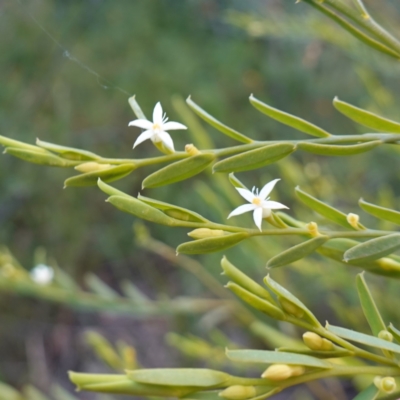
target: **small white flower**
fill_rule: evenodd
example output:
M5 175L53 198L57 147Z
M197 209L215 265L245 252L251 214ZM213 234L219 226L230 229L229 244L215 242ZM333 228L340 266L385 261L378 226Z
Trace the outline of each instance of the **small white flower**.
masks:
M241 205L234 210L229 214L228 219L233 216L239 215L250 211L254 211L253 216L254 222L261 232L262 219L271 216L271 209L289 209L286 206L278 202L273 201L269 201L269 197L267 197L273 189L275 185L280 179L276 179L266 184L260 192L254 186L252 191L242 188L236 188L242 197L247 200L250 204Z
M128 126L135 126L146 130L138 136L132 148L134 148L145 140L150 139L153 143L157 143L162 142L166 147L172 151L174 151L174 146L173 141L171 137L166 131L171 130L180 130L187 129L186 125L176 122L167 122L166 114L163 115L163 111L160 102L158 102L155 107L153 113L153 122L143 119L138 119L130 122Z
M51 267L44 264L38 264L30 271L30 275L32 280L36 283L42 285L48 285L53 280L54 276L54 271Z

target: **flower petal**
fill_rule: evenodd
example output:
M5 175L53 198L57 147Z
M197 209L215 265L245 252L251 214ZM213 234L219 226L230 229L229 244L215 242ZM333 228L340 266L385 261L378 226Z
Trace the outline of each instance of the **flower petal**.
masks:
M137 145L138 145L144 141L148 139L151 139L153 135L153 131L151 130L147 130L140 134L139 136L136 140L133 146L134 149Z
M262 203L262 207L263 207L271 209L288 209L290 208L278 202L272 201L265 201Z
M259 194L259 196L261 200L265 200L269 194L270 194L273 189L275 185L280 179L275 179L266 184L261 190Z
M247 200L247 201L251 203L255 197L253 193L250 191L246 189L242 188L237 188L236 186L236 189L243 198Z
M162 128L166 131L171 130L186 130L187 128L186 126L180 123L171 121L163 124Z
M227 218L229 219L230 217L238 215L254 210L257 206L253 204L246 204L238 207L231 212Z
M154 110L153 111L153 123L155 124L159 124L161 127L163 120L163 112L162 107L160 102L158 102L155 106Z
M153 123L147 120L143 119L136 119L138 120L134 120L129 123L128 126L135 126L147 130L152 128L153 124Z
M163 131L159 133L158 136L166 147L173 151L175 151L174 148L174 144L172 139L170 135L166 132Z
M262 231L261 224L262 226L262 220L263 210L261 207L257 207L254 211L253 216L254 221L259 230Z

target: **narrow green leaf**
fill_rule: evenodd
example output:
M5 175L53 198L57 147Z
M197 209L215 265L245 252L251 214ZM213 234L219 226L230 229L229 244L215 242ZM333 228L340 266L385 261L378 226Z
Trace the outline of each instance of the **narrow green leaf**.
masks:
M230 173L229 176L229 180L232 185L236 188L240 188L249 189L233 174L235 173Z
M36 142L37 146L56 153L60 154L61 157L71 160L82 161L87 160L85 161L92 160L99 160L101 157L91 152L84 150L68 147L62 146L47 142L37 139Z
M167 368L163 369L142 369L130 371L127 371L127 376L134 381L140 383L156 385L174 386L209 387L217 387L222 386L231 379L230 375L216 370L195 368L191 369L173 368Z
M213 168L213 172L235 172L256 169L276 162L292 153L296 149L295 145L287 143L276 143L278 144L267 145L225 159L214 164Z
M246 143L252 143L253 140L233 129L222 123L209 114L195 103L192 100L190 96L186 101L190 108L201 118L209 124L221 132L234 139L241 142Z
M102 191L110 196L116 195L117 196L125 196L130 198L131 196L107 184L100 179L102 178L98 178L97 184L98 186Z
M366 212L378 218L386 220L394 223L400 225L400 212L390 209L386 208L376 205L367 202L361 198L359 201L359 206Z
M394 233L386 236L375 238L359 244L346 251L344 254L344 261L359 262L373 261L391 254L395 251L400 248L400 233Z
M28 144L24 142L19 141L3 136L0 135L0 145L6 147L18 148L32 151L34 152L38 152L46 154L48 153L46 150L37 146Z
M327 323L326 327L329 331L342 338L376 348L392 351L396 353L400 353L400 345L369 335L358 332L344 328L331 325Z
M233 246L245 239L249 236L246 232L240 232L217 237L213 237L191 241L180 244L177 248L177 253L182 254L203 254L215 252L223 250Z
M111 300L120 297L119 294L106 284L99 278L95 275L91 273L89 273L85 275L84 279L85 283L89 289L101 297L105 299L107 299Z
M78 398L74 396L60 386L56 384L51 387L51 395L57 400L78 400Z
M65 180L64 187L68 187L72 186L77 187L90 186L94 186L98 184L99 179L104 182L110 182L118 180L124 178L136 169L136 166L133 164L124 164L115 166L105 170L96 171L82 174L71 177Z
M318 236L301 243L277 255L270 259L267 263L267 268L274 268L284 266L290 264L307 256L311 254L328 240L330 238L326 236Z
M303 222L299 221L285 213L280 211L279 211L274 214L276 215L286 224L291 227L299 228L303 229L304 228L306 224Z
M111 196L106 200L117 208L122 211L131 214L140 218L146 220L163 225L172 226L177 226L178 221L168 216L162 212L153 207L139 200L132 197L122 196Z
M138 119L147 119L141 108L136 100L135 96L136 95L132 96L128 99L129 104L131 107L131 108Z
M262 102L251 95L250 98L250 103L257 109L263 113L276 120L280 122L293 128L313 136L322 137L327 137L331 135L328 132L321 128L305 120L272 107Z
M396 341L400 343L400 330L399 330L394 327L392 323L390 323L388 329L393 335Z
M346 263L343 259L344 253L349 249L359 244L359 242L351 239L342 238L338 239L331 239L317 250L317 252L327 257L347 265L349 265L361 268L371 273L399 279L400 277L400 263L393 259L394 256L373 261L365 262L349 261Z
M277 351L282 352L293 353L307 355L313 357L326 359L324 358L337 358L353 356L355 354L354 353L346 349L340 349L328 351L317 351L309 349L300 349L282 347L277 349Z
M379 390L373 383L361 392L355 397L354 396L353 400L375 400L379 394Z
M75 166L77 162L70 161L59 157L49 152L44 153L26 149L19 148L7 147L4 151L5 154L9 154L13 156L21 159L25 161L37 164L42 165L57 167L68 167Z
M372 332L374 336L378 336L379 332L386 329L385 324L381 316L366 282L364 276L364 272L357 275L356 281L358 293L364 314L371 328Z
M369 151L378 146L384 142L378 140L373 141L351 145L335 145L321 144L306 142L298 143L297 148L314 154L330 156L349 156Z
M330 220L344 227L354 229L348 222L346 214L334 208L319 200L307 193L301 190L298 185L295 190L297 197L306 205L312 209L312 210ZM358 225L362 227L361 223Z
M227 282L229 283L225 286L245 302L255 309L261 311L275 319L281 320L285 320L285 315L282 310L275 306L275 305L264 299L259 297L235 283L231 282Z
M221 397L219 396L220 390L215 390L213 391L203 391L192 393L186 396L182 397L182 399L189 400L221 400Z
M354 106L350 104L340 100L336 96L333 103L333 104L337 110L349 118L358 123L365 126L376 130L382 132L400 133L400 123L390 120L370 112Z
M157 171L145 178L142 184L142 188L153 188L170 184L187 179L198 174L208 167L215 159L215 155L207 153L205 154L199 154L173 163Z
M23 388L23 394L25 399L28 400L48 400L50 399L46 396L40 391L33 386L32 385L28 385Z
M318 327L322 326L310 310L295 296L276 282L269 275L264 278L264 283L278 296L284 299L298 308L302 310L307 318L314 326Z
M184 208L156 200L143 196L139 194L138 197L139 200L142 201L151 206L161 210L170 217L185 221L202 222L210 222L199 214Z
M221 261L221 265L225 275L232 279L236 283L254 294L269 301L270 302L274 303L272 297L269 292L232 264L228 260L224 255Z
M227 350L226 353L227 357L232 361L237 362L271 364L277 364L300 365L308 367L312 367L326 369L330 369L334 366L326 361L302 354L288 353L275 351L255 350Z

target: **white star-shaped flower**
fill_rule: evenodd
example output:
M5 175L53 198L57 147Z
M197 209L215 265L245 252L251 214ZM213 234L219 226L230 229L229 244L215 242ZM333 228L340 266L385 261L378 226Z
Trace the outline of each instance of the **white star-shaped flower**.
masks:
M145 119L137 119L130 122L128 126L135 126L146 130L138 136L132 148L134 148L145 140L150 139L154 143L158 143L162 142L168 149L174 152L174 146L173 141L171 137L166 131L171 130L180 130L187 129L186 125L176 122L167 122L166 114L163 115L163 111L160 102L158 102L155 107L153 113L153 122Z
M51 267L44 264L38 264L30 271L30 275L32 280L36 283L42 285L47 285L51 283L54 277L54 271Z
M236 188L240 195L245 199L252 204L247 204L239 206L229 214L228 219L233 216L239 215L250 211L254 211L253 216L254 222L261 232L262 219L271 216L271 209L289 209L286 206L278 202L273 201L269 201L269 197L266 197L271 193L276 183L281 179L276 179L266 184L260 192L254 186L252 191L242 188Z

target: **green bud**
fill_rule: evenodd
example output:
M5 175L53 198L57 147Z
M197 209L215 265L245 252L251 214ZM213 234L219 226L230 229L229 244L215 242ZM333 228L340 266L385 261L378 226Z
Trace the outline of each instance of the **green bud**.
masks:
M381 391L385 393L391 393L395 391L397 386L394 378L392 377L384 377L376 376L374 379L374 385Z
M256 396L257 392L256 388L254 386L232 385L234 386L230 386L221 392L220 391L219 396L230 400L243 400L254 397Z
M285 380L291 377L301 375L305 373L305 368L301 366L295 366L284 364L274 364L267 368L260 377L274 381L278 381Z
M254 308L261 311L275 319L281 320L285 320L285 314L277 307L271 303L259 297L238 285L232 282L227 282L229 283L225 286L229 289L244 301L250 305Z
M207 228L198 228L188 233L188 236L194 239L200 239L223 236L229 233L222 230L211 229Z
M393 341L393 336L390 332L386 330L383 330L379 332L378 337L381 339L391 342Z
M294 316L297 318L302 318L304 315L304 310L300 308L293 303L289 301L282 297L278 297L279 302L283 310L290 315Z
M91 162L87 162L80 164L74 168L76 170L83 173L94 172L108 169L112 167L112 165L110 164L101 164L96 162L90 161Z

